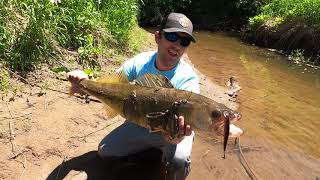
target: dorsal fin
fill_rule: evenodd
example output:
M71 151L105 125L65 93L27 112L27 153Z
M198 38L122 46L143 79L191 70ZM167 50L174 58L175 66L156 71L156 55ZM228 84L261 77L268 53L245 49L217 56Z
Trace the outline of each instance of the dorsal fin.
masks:
M142 76L141 76L134 80L135 84L137 85L149 87L159 87L170 88L174 88L169 79L162 75L158 75L147 73Z
M119 71L121 72L118 72L114 74L102 77L98 79L97 78L97 82L108 83L129 83L128 77L127 76L124 71Z

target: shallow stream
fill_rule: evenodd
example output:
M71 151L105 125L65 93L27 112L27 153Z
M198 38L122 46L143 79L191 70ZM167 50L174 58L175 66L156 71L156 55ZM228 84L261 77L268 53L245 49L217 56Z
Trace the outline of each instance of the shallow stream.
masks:
M191 45L187 52L192 62L198 70L220 85L225 86L226 82L230 76L235 76L242 88L238 98L240 105L238 110L242 113L242 120L237 124L245 130L245 137L264 138L290 149L299 151L318 158L320 158L320 69L316 69L305 66L299 66L288 61L287 57L272 51L243 43L239 38L222 33L203 32L195 32L195 37L198 42Z

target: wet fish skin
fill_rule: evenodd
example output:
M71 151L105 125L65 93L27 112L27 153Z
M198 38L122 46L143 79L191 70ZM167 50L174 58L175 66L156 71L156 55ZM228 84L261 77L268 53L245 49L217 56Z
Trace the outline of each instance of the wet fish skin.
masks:
M149 122L146 115L155 112L162 112L170 108L174 102L181 102L177 110L178 115L184 116L186 123L191 125L193 129L198 129L207 131L211 134L229 136L229 131L227 135L224 126L227 121L232 122L239 120L241 118L240 114L230 109L224 105L204 96L187 91L179 90L174 88L152 87L147 87L129 84L130 83L107 83L94 81L85 79L80 82L79 86L81 90L97 98L110 107L123 117L143 127L150 128Z

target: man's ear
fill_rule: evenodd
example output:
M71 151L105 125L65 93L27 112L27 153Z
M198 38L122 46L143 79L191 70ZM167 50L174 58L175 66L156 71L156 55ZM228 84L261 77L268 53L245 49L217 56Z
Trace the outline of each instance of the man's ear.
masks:
M159 44L161 37L160 31L155 31L154 36L155 34L155 40L157 44Z

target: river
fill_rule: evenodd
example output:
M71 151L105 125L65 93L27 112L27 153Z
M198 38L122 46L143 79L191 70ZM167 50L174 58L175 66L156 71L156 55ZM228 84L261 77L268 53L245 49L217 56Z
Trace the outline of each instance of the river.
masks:
M243 136L255 138L261 138L269 140L291 150L298 151L319 158L320 156L320 138L319 134L320 126L320 70L308 67L300 66L288 61L288 58L280 54L271 51L265 48L261 48L244 43L239 38L223 33L202 32L195 32L195 37L197 41L190 46L187 52L192 62L198 70L220 85L225 86L227 79L231 76L235 76L239 81L242 88L238 100L240 105L238 110L242 115L242 120L236 124L246 131Z

